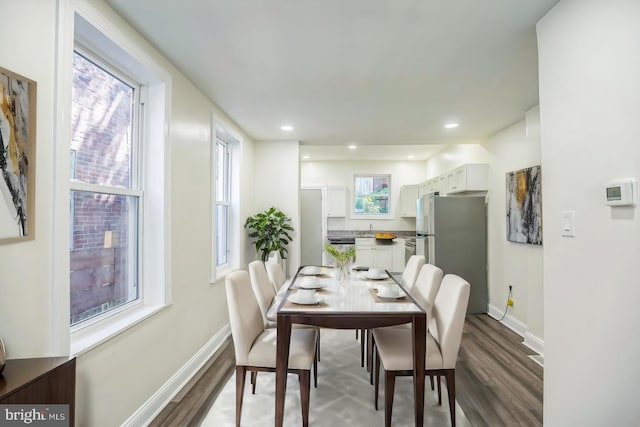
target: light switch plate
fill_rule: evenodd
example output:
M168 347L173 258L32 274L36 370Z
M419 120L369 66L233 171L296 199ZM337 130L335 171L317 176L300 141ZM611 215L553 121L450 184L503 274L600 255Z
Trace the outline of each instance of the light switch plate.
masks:
M575 237L575 211L562 211L562 221L561 225L562 229L562 236Z

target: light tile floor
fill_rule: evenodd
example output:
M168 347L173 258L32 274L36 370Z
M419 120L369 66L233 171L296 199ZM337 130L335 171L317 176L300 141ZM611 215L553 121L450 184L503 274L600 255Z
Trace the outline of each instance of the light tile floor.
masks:
M318 388L311 388L309 426L326 427L357 426L384 426L384 384L382 370L378 411L374 410L373 402L374 388L369 383L369 375L366 370L360 366L360 345L353 330L332 330L322 329L321 358L318 369ZM251 394L249 378L247 374L241 426L262 427L273 425L274 415L275 375L271 373L259 373L255 396ZM208 427L235 426L235 375L233 375L218 396L201 426ZM397 377L395 390L392 422L393 426L414 426L413 393L413 382L411 377ZM427 378L425 393L425 426L450 426L450 420L445 387L443 386L443 406L437 404L437 393L431 390ZM290 374L288 378L284 426L302 426L299 400L299 387L296 375ZM467 427L471 425L458 405L456 403L456 423L458 427Z

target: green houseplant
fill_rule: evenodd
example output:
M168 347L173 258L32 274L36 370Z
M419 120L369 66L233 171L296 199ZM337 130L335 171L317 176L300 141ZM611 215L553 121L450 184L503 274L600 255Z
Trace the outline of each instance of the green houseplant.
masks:
M292 239L288 232L294 230L290 224L291 218L275 207L271 207L265 211L258 213L253 216L247 218L243 228L249 229L249 237L255 239L252 243L260 255L262 261L267 261L269 254L273 251L277 251L282 259L286 259L287 250L286 246Z

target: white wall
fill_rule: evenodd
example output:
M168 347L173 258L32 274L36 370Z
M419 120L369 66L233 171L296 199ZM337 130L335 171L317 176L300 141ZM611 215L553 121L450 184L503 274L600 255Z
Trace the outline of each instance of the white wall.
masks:
M466 163L485 163L489 164L488 219L488 284L490 313L502 316L506 307L508 285L513 285L514 306L508 310L505 320L508 325L525 337L529 344L536 344L537 351L542 351L544 310L542 304L542 282L543 267L542 258L543 248L539 246L512 243L506 240L506 202L505 173L540 164L539 116L538 108L526 112L526 119L488 138L480 144L461 144L445 148L426 162L426 171L430 179Z
M347 188L348 198L352 197L354 174L391 174L391 187L390 192L392 207L392 219L356 219L350 217L350 204L347 208L347 218L329 218L328 230L368 230L371 224L374 230L404 231L415 230L415 218L401 218L398 211L400 192L400 187L404 185L418 184L426 179L424 168L424 161L306 161L301 163L301 186L313 187L332 186L343 186Z
M228 322L223 283L210 284L211 242L210 195L210 128L213 113L233 123L122 20L99 0L91 0L91 4L122 30L127 37L144 46L147 52L171 72L173 80L173 97L169 131L171 170L171 261L173 305L77 358L77 425L94 427L119 425L150 398ZM22 0L17 2L3 2L4 23L0 28L0 37L6 40L20 39L20 43L5 43L1 49L2 66L36 81L38 85L36 169L36 240L29 242L0 246L0 335L5 338L9 358L46 356L54 353L60 340L68 340L68 330L52 330L51 325L64 324L68 319L58 317L67 310L58 310L51 301L68 301L68 295L54 295L53 281L54 237L58 229L68 230L68 216L54 216L54 177L58 173L54 159L56 107L54 100L56 69L55 61L57 30L56 1ZM248 192L253 181L253 171L244 170L242 192ZM244 135L245 144L241 149L248 159L253 159L252 142ZM239 213L244 216L253 209L245 204ZM60 0L60 4L68 9L67 0ZM71 29L61 28L63 34Z
M543 246L509 242L506 236L506 200L505 173L541 164L539 132L539 108L534 108L526 114L526 119L488 138L482 145L487 152L490 171L488 201L489 271L489 303L502 315L506 306L509 285L513 285L513 294L514 306L507 312L515 321L513 326L521 333L531 335L539 340L544 339L543 279ZM542 193L546 190L543 184Z
M545 351L544 424L549 427L580 426L640 426L640 407L637 403L637 385L640 378L640 309L640 283L638 269L640 254L640 208L611 208L603 203L603 186L611 179L640 175L640 3L636 0L609 0L571 1L563 0L538 23L541 130L543 174ZM575 210L575 238L560 236L562 210Z
M300 253L299 230L300 226L299 203L299 146L298 141L260 141L255 143L255 149L254 174L256 178L254 183L253 204L255 210L250 215L266 210L273 206L282 211L290 217L295 232L291 233L292 241L288 246L288 255L286 264L289 276L293 276L299 267ZM252 247L251 252L253 259L259 259L259 256Z

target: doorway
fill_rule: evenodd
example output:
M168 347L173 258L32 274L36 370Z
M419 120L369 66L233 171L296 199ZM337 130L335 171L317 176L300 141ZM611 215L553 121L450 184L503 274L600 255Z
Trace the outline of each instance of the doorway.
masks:
M323 240L322 242L323 228L322 189L318 188L307 188L301 190L300 202L301 206L300 211L301 220L300 231L300 244L301 250L300 265L322 265Z

